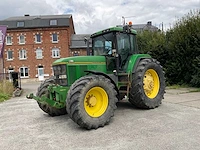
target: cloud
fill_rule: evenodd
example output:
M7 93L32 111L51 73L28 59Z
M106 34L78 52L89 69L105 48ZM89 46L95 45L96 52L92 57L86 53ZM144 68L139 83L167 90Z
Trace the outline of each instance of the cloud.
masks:
M62 5L62 9L66 10L69 6L74 10L72 14L74 19L75 28L77 33L91 33L108 27L117 25L122 24L122 16L126 17L126 22L131 21L135 24L145 23L148 21L152 21L153 25L159 27L163 21L164 25L164 28L169 28L174 22L178 18L180 18L186 14L191 10L200 8L200 4L199 0L194 0L190 1L184 0L176 0L178 1L171 0L165 1L165 3L161 0L118 0L120 1L112 0L102 0L97 2L92 0L78 0L75 2L67 0L61 0Z
M0 15L0 19L5 19L9 17L18 16L23 16L24 14L37 15L51 14L55 14L58 12L53 7L48 4L47 4L45 0L34 0L36 1L30 0L19 0L15 1L11 0L7 0L5 1L0 3L0 7L1 11Z
M4 19L8 17L17 16L21 16L25 14L35 15L39 15L50 14L48 15L57 14L72 14L74 22L75 28L76 33L81 33L90 34L96 31L101 30L108 27L117 25L122 24L122 16L126 17L126 22L131 21L135 24L145 23L148 21L152 21L153 25L159 27L163 21L164 25L164 28L169 28L174 22L177 18L181 18L191 10L196 9L200 9L200 0L170 0L163 2L163 0L117 0L101 0L97 1L91 0L45 0L21 0L15 1L11 0L7 0L0 4L1 12L0 19Z

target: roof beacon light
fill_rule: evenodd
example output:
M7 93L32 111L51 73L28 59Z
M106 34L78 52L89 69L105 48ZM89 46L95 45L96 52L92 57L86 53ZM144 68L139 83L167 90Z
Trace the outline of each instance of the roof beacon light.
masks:
M129 25L130 26L132 26L132 22L130 20Z

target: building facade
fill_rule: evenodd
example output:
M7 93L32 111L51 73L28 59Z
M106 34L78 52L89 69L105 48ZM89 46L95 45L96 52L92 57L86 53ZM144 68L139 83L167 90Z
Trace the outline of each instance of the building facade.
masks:
M91 52L92 46L91 42L92 42L90 38L90 34L73 34L71 37L70 53L71 56L77 56L88 55L92 55L92 50ZM87 55L87 46L89 46L89 52ZM87 39L89 43L87 45Z
M31 79L42 80L51 76L53 72L52 71L52 63L57 59L70 56L70 51L71 35L75 34L73 22L72 15L59 15L37 16L32 16L26 15L22 17L13 17L0 21L0 25L7 25L7 34L5 42L4 53L3 52L4 62L4 72L8 73L11 72L19 72L22 79Z

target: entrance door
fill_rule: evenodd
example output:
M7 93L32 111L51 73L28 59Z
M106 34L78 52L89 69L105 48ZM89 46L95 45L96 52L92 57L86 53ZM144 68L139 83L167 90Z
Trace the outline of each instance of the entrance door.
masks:
M44 70L43 66L38 66L38 77L39 81L43 81L44 79Z
M11 73L15 71L14 70L13 68L9 68L8 73L9 76L8 77L10 82L12 82L12 77Z

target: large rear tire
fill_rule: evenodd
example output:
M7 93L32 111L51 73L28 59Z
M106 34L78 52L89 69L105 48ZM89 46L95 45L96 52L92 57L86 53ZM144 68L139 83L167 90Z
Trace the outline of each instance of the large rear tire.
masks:
M51 116L56 116L63 115L67 113L66 111L66 107L59 109L51 106L46 103L42 103L38 102L39 107L46 113L47 113ZM48 87L50 84L54 84L55 82L56 81L52 78L48 78L50 79L47 79L42 83L41 84L37 91L36 96L39 97L45 96L49 98L49 94Z
M98 127L102 127L110 122L111 117L115 116L114 115L114 111L117 107L116 104L118 100L117 97L117 91L115 90L115 86L112 84L110 80L103 76L99 75L94 75L90 76L86 76L81 78L74 82L72 86L71 86L67 96L66 105L67 111L71 119L79 125L84 128L91 129L97 129Z
M129 95L129 99L130 103L131 103L137 107L142 108L149 108L147 109L158 107L161 103L162 99L164 98L165 88L165 81L164 74L162 68L162 67L159 62L154 59L144 59L139 62L139 63L134 74L133 73L133 78Z

